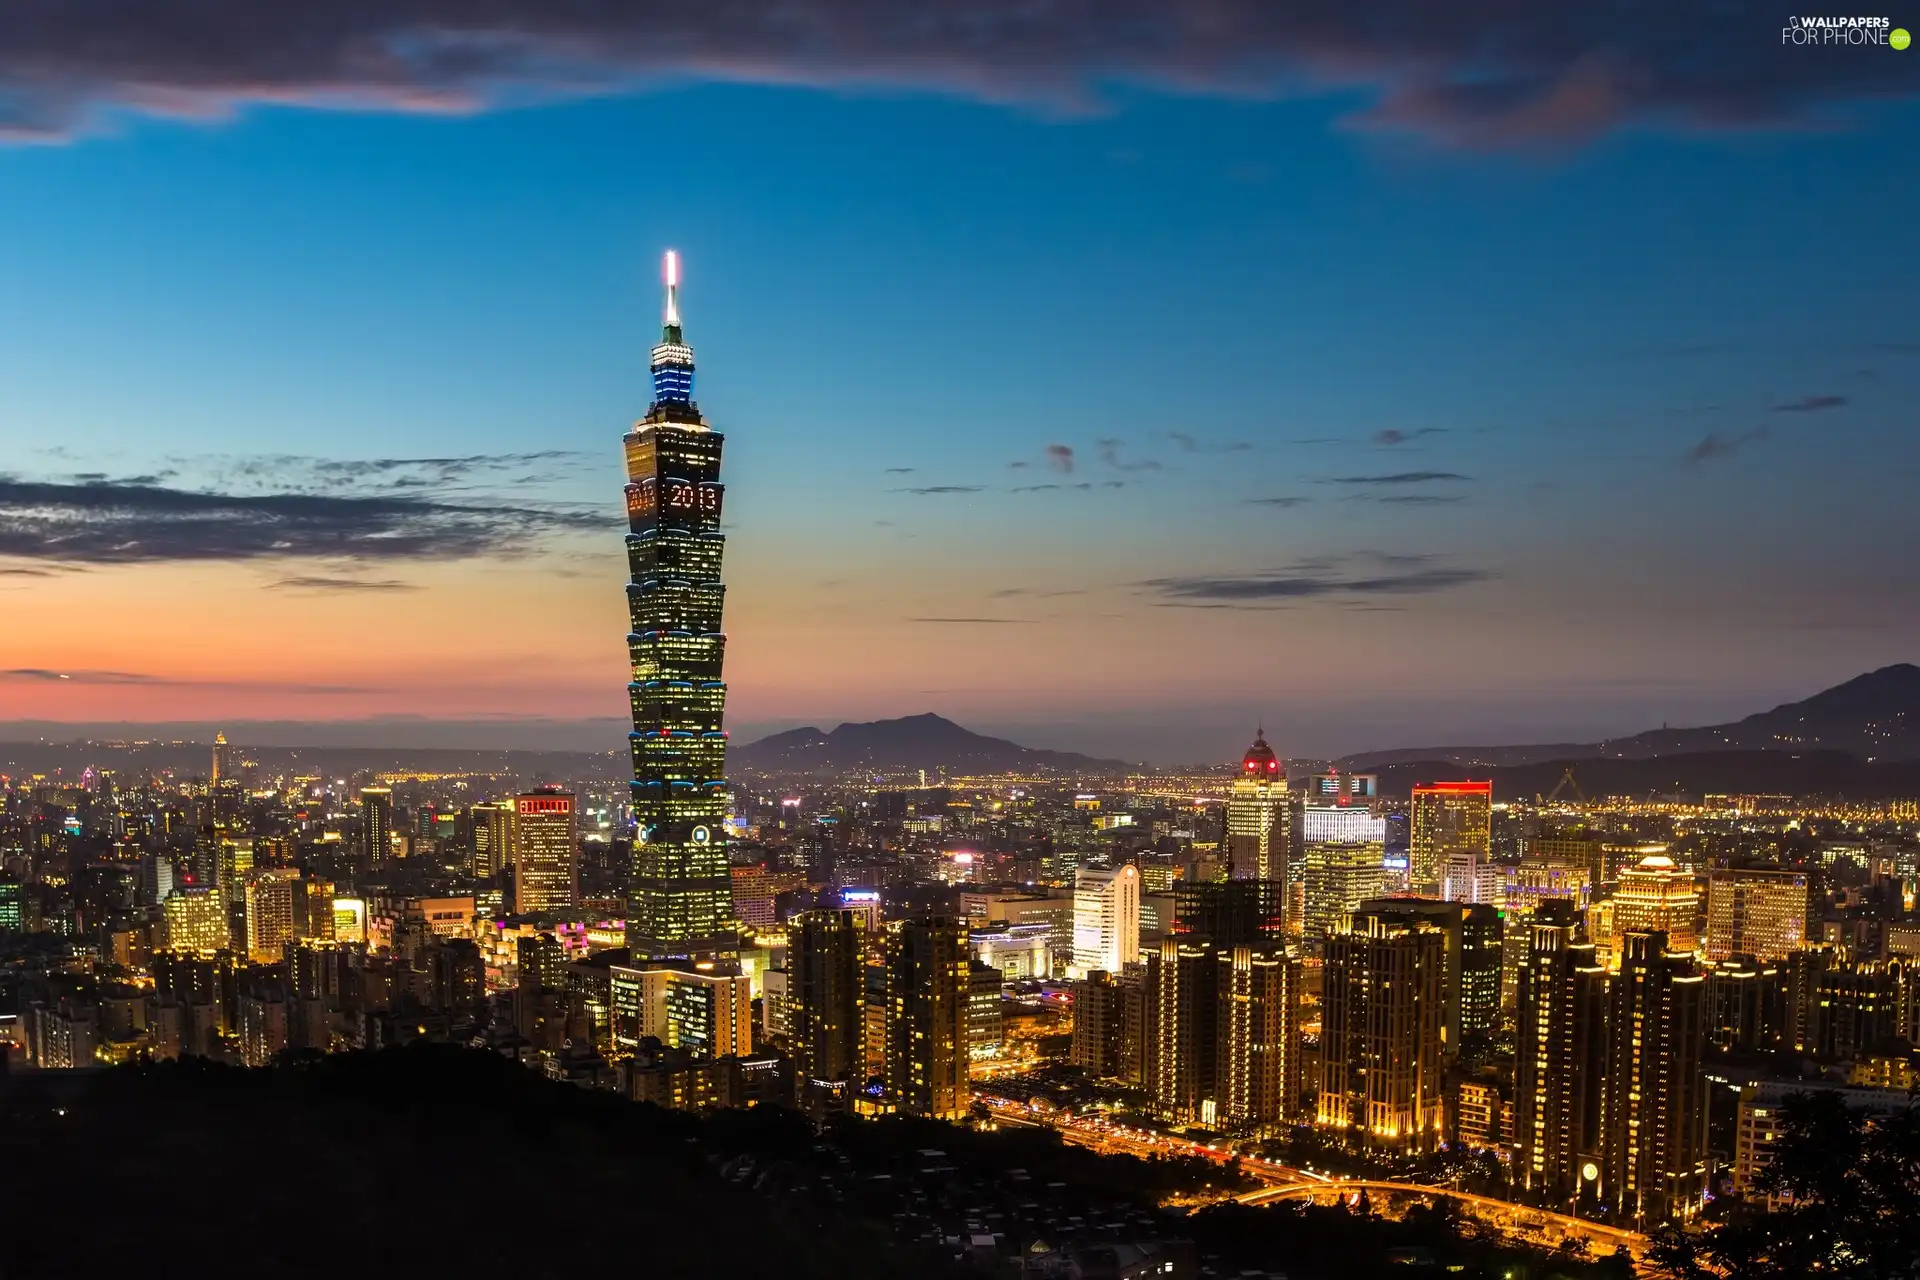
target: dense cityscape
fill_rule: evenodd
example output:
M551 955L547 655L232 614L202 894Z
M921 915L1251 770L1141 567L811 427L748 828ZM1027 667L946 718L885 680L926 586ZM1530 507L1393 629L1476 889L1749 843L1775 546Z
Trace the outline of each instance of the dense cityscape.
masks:
M63 1098L85 1080L194 1062L285 1073L405 1051L427 1072L484 1056L554 1085L709 1118L778 1113L822 1138L815 1172L737 1153L713 1167L767 1195L852 1197L929 1265L1014 1277L1320 1273L1298 1253L1223 1262L1232 1204L1400 1223L1443 1214L1440 1235L1392 1245L1386 1261L1463 1270L1463 1240L1510 1251L1489 1264L1633 1269L1792 1198L1771 1168L1791 1110L1816 1094L1871 1126L1909 1112L1920 1031L1920 798L1672 792L1588 796L1576 763L1534 794L1508 793L1469 763L1281 759L1259 727L1240 761L1182 770L1100 762L970 771L947 759L825 770L729 767L725 717L721 435L699 410L671 253L664 330L651 355L652 405L625 438L631 721L626 758L441 752L429 764L238 741L23 743L0 787L0 1024L9 1100ZM1136 1159L1127 1188L992 1161L1018 1142ZM875 1133L913 1136L882 1168Z

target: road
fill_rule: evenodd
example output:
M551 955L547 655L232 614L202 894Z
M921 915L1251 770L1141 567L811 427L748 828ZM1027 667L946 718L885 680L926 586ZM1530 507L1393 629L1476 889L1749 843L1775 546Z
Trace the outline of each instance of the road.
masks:
M1342 1178L1323 1182L1266 1187L1237 1197L1242 1204L1268 1204L1283 1200L1309 1199L1322 1203L1356 1200L1363 1190L1376 1199L1390 1194L1452 1200L1476 1220L1531 1244L1557 1247L1563 1238L1573 1237L1601 1254L1624 1246L1635 1259L1643 1257L1650 1241L1644 1234L1542 1209L1445 1187L1380 1180Z
M1524 1243L1552 1248L1568 1237L1582 1241L1598 1254L1624 1246L1636 1260L1644 1256L1649 1241L1643 1234L1533 1207L1445 1187L1389 1181L1335 1177L1258 1158L1241 1157L1241 1172L1265 1185L1236 1197L1242 1203L1257 1205L1304 1198L1323 1203L1356 1200L1363 1190L1376 1200L1389 1195L1412 1196L1451 1200L1470 1217ZM1233 1152L1174 1136L1120 1126L1100 1117L1076 1116L1060 1110L1037 1110L1027 1104L986 1096L980 1097L1000 1123L1057 1129L1065 1140L1106 1154L1128 1154L1141 1157L1192 1156L1226 1163L1234 1158Z

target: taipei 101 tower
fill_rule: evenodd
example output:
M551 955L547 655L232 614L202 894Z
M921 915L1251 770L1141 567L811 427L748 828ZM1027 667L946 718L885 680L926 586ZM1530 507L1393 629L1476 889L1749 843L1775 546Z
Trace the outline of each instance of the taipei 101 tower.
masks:
M632 807L636 825L627 913L627 940L635 961L717 957L736 950L724 822L730 806L724 776L725 754L722 607L722 435L708 424L693 401L694 353L685 343L679 310L680 263L676 252L665 255L666 302L662 338L651 354L652 404L625 437L630 612Z

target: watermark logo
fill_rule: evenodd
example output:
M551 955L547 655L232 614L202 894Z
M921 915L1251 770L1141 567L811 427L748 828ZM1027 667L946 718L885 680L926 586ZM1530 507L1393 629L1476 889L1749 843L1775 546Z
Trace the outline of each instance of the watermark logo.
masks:
M1893 28L1891 20L1885 17L1841 16L1791 16L1782 30L1782 44L1802 46L1889 46L1895 49L1905 49L1911 41L1907 30Z

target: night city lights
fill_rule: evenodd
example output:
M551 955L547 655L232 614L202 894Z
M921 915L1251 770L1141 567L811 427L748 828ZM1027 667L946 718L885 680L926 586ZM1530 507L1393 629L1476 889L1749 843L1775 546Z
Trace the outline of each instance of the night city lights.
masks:
M591 1269L716 1280L1333 1280L1409 1274L1480 1280L1902 1280L1920 1264L1920 512L1912 258L1920 71L1905 16L1532 5L1213 3L728 6L0 0L0 1276L551 1276Z

